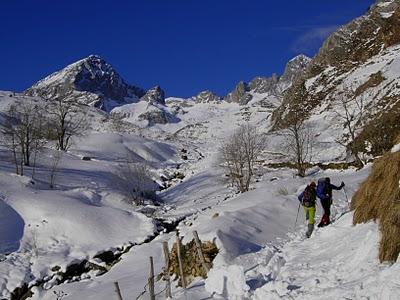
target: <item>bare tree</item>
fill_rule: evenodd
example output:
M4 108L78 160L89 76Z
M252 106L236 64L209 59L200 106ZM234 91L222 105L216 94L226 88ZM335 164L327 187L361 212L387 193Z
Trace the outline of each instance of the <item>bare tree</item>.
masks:
M53 189L55 185L55 180L59 169L59 165L60 163L64 152L61 150L56 150L53 154L51 162L50 177L50 188Z
M354 157L356 161L357 166L363 167L364 163L360 157L359 150L355 147L355 143L358 131L362 128L365 110L364 96L352 96L349 88L345 87L344 91L338 94L338 102L339 108L335 112L338 118L344 121L344 125L348 132L347 139L345 136L345 140L335 140L340 144L344 146L349 149L351 153Z
M6 123L2 131L5 138L5 144L11 151L13 156L13 160L16 166L16 173L22 175L24 174L24 166L31 166L31 156L34 155L34 167L35 169L37 155L43 140L43 124L41 115L42 109L38 102L27 100L10 106L7 112L7 116Z
M115 171L116 179L116 184L119 188L125 195L130 203L137 205L142 205L145 199L150 199L154 200L155 196L154 192L155 188L155 185L152 179L151 173L149 168L147 164L134 162L133 160L127 159L126 161L118 165Z
M291 162L294 162L299 176L304 177L307 167L311 160L314 142L314 138L312 128L305 121L309 112L313 108L308 104L304 102L309 96L304 81L301 80L296 83L296 88L292 88L287 91L284 97L289 100L284 117L280 122L280 126L283 130L281 131L285 138L283 143L284 151Z
M71 137L79 135L83 133L87 127L87 123L85 122L84 105L78 103L71 93L69 95L61 93L62 96L56 96L48 101L48 110L50 117L50 121L54 129L54 131L57 141L57 150L67 151L71 144Z
M304 177L308 166L312 158L314 143L314 137L313 132L311 126L306 124L303 119L299 118L296 114L292 114L291 121L286 129L282 133L285 137L283 144L284 149L286 153L290 160L295 162L298 176Z
M228 172L228 175L233 184L236 185L240 192L244 192L248 191L253 175L254 175L255 165L265 145L265 136L259 134L256 128L247 123L247 124L240 126L234 133L220 148L220 157L224 166L225 166Z

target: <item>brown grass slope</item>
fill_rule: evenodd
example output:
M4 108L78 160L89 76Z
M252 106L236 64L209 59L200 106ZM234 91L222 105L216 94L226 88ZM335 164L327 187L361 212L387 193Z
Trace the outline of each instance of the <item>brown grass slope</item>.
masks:
M353 223L356 224L366 222L370 220L378 220L382 236L380 242L379 257L380 261L396 261L400 252L400 159L400 152L386 154L375 162L371 173L367 180L362 183L359 189L352 198L352 208L356 210L354 212Z

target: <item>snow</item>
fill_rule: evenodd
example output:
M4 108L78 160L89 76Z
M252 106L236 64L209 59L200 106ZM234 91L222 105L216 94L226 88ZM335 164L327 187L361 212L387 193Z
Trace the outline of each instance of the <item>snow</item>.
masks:
M193 238L193 230L197 231L201 240L214 241L219 250L207 279L196 278L185 291L172 281L173 299L201 299L214 298L239 299L397 299L400 293L399 262L380 264L378 258L379 226L373 222L353 226L349 203L354 193L370 172L370 164L361 170L322 170L316 167L308 170L306 178L296 177L294 170L285 168L273 169L267 167L266 163L280 161L285 155L282 135L268 135L268 142L255 181L248 192L239 195L227 181L218 159L218 148L240 125L248 122L266 133L271 127L271 113L282 101L278 96L253 93L251 102L245 106L227 102L203 103L177 98L167 98L165 106L142 101L117 107L111 111L133 125L123 133L112 132L104 114L90 109L91 130L73 141L73 146L62 158L54 189L49 189L49 170L54 151L50 142L41 155L35 180L30 179L30 168L25 176L15 176L8 151L0 146L0 298L7 298L14 289L25 283L32 285L44 278L48 279L43 287L35 287L32 299L55 299L55 293L66 294L65 299L90 299L103 300L115 298L114 282L118 281L124 298L135 298L142 293L147 282L150 256L154 259L155 273L159 275L164 265L162 244L165 240L171 248L175 238L175 232L155 234L158 229L155 219L174 220L184 219L177 228L185 244ZM322 75L335 79L325 87L317 85L319 76L309 79L305 86L312 92L333 88L332 98L347 86L354 90L380 70L384 79L378 86L365 92L366 100L372 111L383 108L375 107L378 97L399 94L400 46L393 46L370 59L361 66L337 77L335 68L327 68ZM115 182L115 168L128 160L146 163L154 175L182 173L185 178L172 180L172 186L158 194L163 204L134 207L126 202L122 192ZM323 162L344 161L347 149L338 145L337 140L347 133L337 116L341 109L338 101L332 100L314 108L308 123L315 131L314 161ZM325 228L316 228L310 239L303 237L307 226L304 213L296 197L307 183L329 176L334 184L346 182L345 191L335 191L332 210L333 224ZM58 274L50 269L57 266L64 272L71 263L87 260L105 268L106 264L93 256L107 250L117 252L132 246L103 276L92 271L61 284L57 283ZM176 117L172 122L150 126L147 120L139 120L139 115L155 111ZM12 102L27 98L19 93L11 97L9 92L0 92L0 111L4 112ZM45 79L47 83L65 79L63 74L58 73ZM164 290L164 281L156 281L156 293ZM322 216L321 206L317 205L316 221ZM400 144L393 147L392 152L400 151ZM182 159L182 150L187 151L186 159ZM82 161L83 156L91 157L91 161ZM5 120L0 113L0 124Z
M364 298L377 299L396 299L399 293L399 289L393 289L400 281L394 274L399 271L399 264L389 265L381 265L378 260L379 232L377 223L371 222L352 227L352 213L344 215L333 224L325 229L317 231L309 240L295 239L283 247L281 251L267 264L260 266L264 275L271 274L267 283L255 291L253 299L265 299L274 295L276 299L280 298L287 299L299 298L306 299L335 299L339 297L343 299L360 299Z
M399 152L400 150L400 144L398 144L394 146L391 150L392 153L397 152Z
M394 13L394 11L390 12L381 12L380 14L382 18L390 18Z
M208 277L205 281L205 290L211 294L216 294L227 299L243 299L246 295L250 288L246 283L244 274L244 270L242 266L234 265L229 265L224 268L220 267L218 268L214 268L209 272Z

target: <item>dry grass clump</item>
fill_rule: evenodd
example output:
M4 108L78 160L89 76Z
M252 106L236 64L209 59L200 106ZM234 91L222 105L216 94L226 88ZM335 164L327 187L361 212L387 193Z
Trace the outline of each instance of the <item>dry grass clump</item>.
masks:
M368 178L361 185L359 189L352 198L352 209L355 209L353 220L354 224L362 223L371 220L378 220L382 237L380 242L379 257L380 261L396 261L400 252L400 152L388 153L374 163L372 172Z
M203 268L201 261L197 253L195 241L193 240L186 244L181 245L181 254L182 258L183 270L187 283L190 283L196 277L200 277L207 278L207 274ZM212 265L212 262L217 255L219 251L217 247L213 242L209 241L202 241L201 244L202 251L206 262ZM177 247L175 242L170 252L170 264L169 271L170 275L176 274L176 277L180 276L178 259L177 256ZM181 280L179 279L178 285L182 286Z

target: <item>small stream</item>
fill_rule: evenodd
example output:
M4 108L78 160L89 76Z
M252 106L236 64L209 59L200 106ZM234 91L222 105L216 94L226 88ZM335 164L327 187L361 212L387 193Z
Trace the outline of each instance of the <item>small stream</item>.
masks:
M34 283L29 286L27 283L23 283L22 286L15 288L11 295L10 300L24 300L29 298L33 295L32 288L37 287L44 288L45 285L51 282L52 286L59 285L68 281L78 281L82 279L82 276L91 272L96 271L96 277L103 275L109 271L116 264L121 261L121 256L129 251L136 246L138 246L149 243L162 233L169 233L176 230L179 224L187 218L182 216L181 218L174 220L165 220L161 218L155 218L157 229L154 234L146 238L143 242L137 243L132 243L129 245L122 248L117 248L114 252L109 250L98 253L92 258L100 260L106 264L106 267L92 262L87 259L68 265L65 272L57 272L50 276L47 276L41 279L37 279Z

